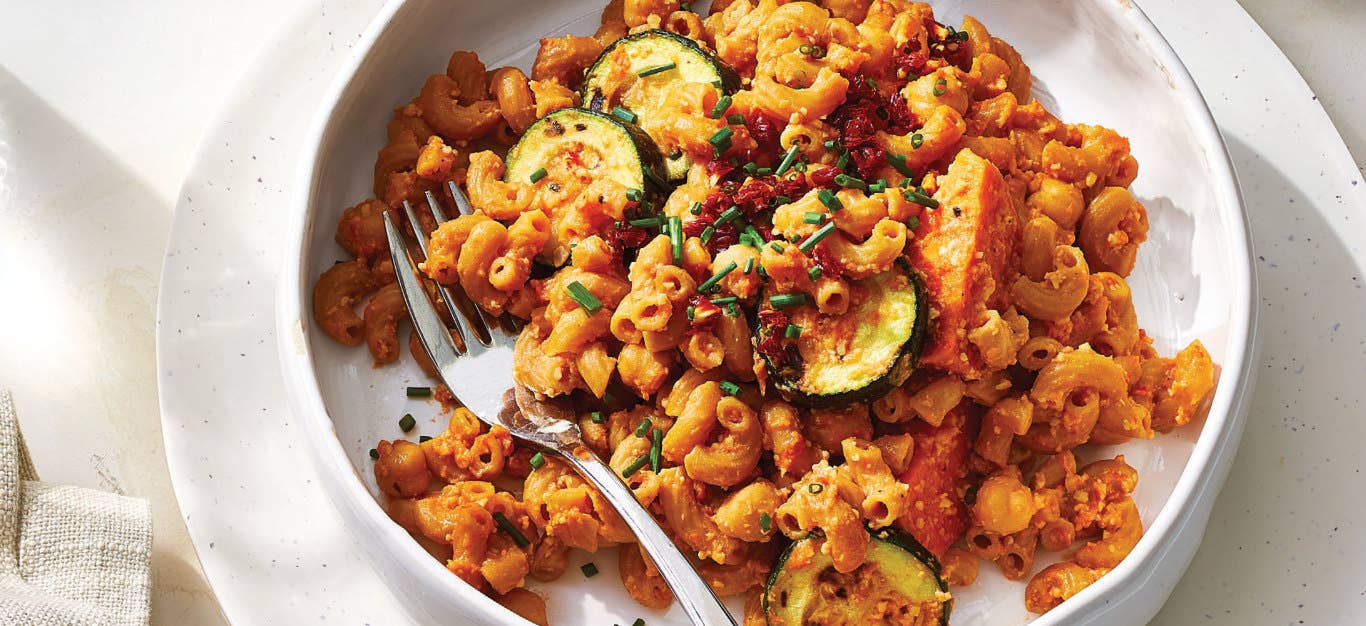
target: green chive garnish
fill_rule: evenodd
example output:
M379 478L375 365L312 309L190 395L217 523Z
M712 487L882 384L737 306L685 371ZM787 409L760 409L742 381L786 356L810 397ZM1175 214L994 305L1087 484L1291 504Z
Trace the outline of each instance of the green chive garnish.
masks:
M825 487L819 483L811 483L808 487L808 491L813 494L821 493Z
M927 194L922 187L915 189L908 189L903 192L903 197L908 201L916 203L929 208L934 209L939 207L939 202Z
M798 247L803 252L809 252L818 243L835 229L835 222L829 222L822 226L804 240Z
M781 206L789 204L793 201L790 197L783 195L776 195L773 199L774 206Z
M807 271L809 278L813 281L819 280L822 275L822 269L818 266L811 266Z
M788 324L784 332L784 336L789 339L795 339L799 338L802 330L800 326L793 324Z
M739 313L738 304L736 303L731 303L726 305L726 314L731 317L738 317Z
M599 573L597 566L593 562L589 562L582 565L580 568L585 577L591 578Z
M710 299L711 303L718 306L722 306L733 303L738 302L738 297L734 296L729 296L725 297L717 298Z
M838 185L847 188L855 188L863 190L867 190L867 184L861 179L843 174L835 175L834 182Z
M936 97L943 96L947 90L947 86L946 79L940 78L935 81L934 86L933 93Z
M699 285L697 289L699 293L705 293L709 291L723 278L738 267L737 262L730 262L719 271Z
M828 189L821 189L818 193L818 200L832 212L836 212L844 208L841 201L833 192Z
M759 524L762 532L767 533L771 531L771 525L772 521L770 516L766 513L761 513L759 520Z
M764 242L762 235L751 225L747 225L742 234L749 236L749 241L752 246L757 248L762 246Z
M850 152L844 151L839 158L836 163L836 167L841 170L847 170L851 160Z
M699 215L702 211L703 206L701 202L693 202L689 210L690 214L695 215Z
M418 439L419 444L420 443L426 443L424 442L429 441L433 438L430 436L424 435L420 435Z
M677 67L675 63L671 62L669 63L652 67L642 70L637 73L638 77L646 77L673 69Z
M727 123L734 125L744 125L746 120L743 115L737 114L730 114L726 116Z
M644 198L644 194L643 190L635 188L628 188L625 193L628 200L635 202L640 202Z
M657 228L661 227L665 218L661 216L650 217L631 220L627 221L631 226L643 228Z
M684 235L680 217L670 216L668 219L668 225L673 265L681 267L683 262L683 249Z
M791 293L787 294L780 294L774 295L769 298L770 305L775 309L781 309L804 305L807 300L805 293Z
M546 177L548 173L545 168L537 168L529 177L530 183L535 183Z
M914 176L914 173L906 163L906 156L902 154L888 154L886 158L889 164L901 174L908 178Z
M590 413L590 420L594 423L600 424L605 423L606 417L603 412L599 411L594 411Z
M720 97L710 112L709 117L713 119L719 119L724 115L725 111L729 109L732 103L732 97L728 95Z
M410 386L406 388L406 396L410 398L429 397L432 395L432 391L430 387L416 387Z
M693 304L686 307L686 316L689 322L694 321L695 317L696 308Z
M642 618L636 618L631 626L646 626L646 621Z
M825 214L817 212L806 212L803 216L803 222L809 224L820 224L825 221Z
M917 216L910 216L907 221L907 227L911 230L916 230L920 227L921 223Z
M884 192L886 189L888 184L885 179L879 179L879 180L868 185L868 191L875 194Z
M911 137L911 143L913 148L916 149L920 148L923 144L924 139L923 134L919 133L914 133Z
M380 456L378 450L372 447L369 452L370 458L373 460L378 460L379 456Z
M755 263L755 259L751 257L752 258L747 259L743 271L744 274L751 274L754 268Z
M720 390L728 396L735 396L739 393L740 389L738 385L730 381L723 381L719 383Z
M827 140L822 144L827 150L831 150L835 149L838 145L838 140Z
M534 469L539 469L545 464L545 460L544 455L540 452L536 452L529 460L530 466Z
M715 232L715 228L712 226L706 226L700 234L701 241L705 244L709 242L713 236Z
M628 478L632 476L636 473L648 463L650 459L648 454L644 454L635 460L622 471L623 478Z
M410 414L406 414L399 420L398 424L401 430L405 433L411 432L415 427L415 418Z
M708 140L713 146L717 153L724 152L730 148L734 131L728 127L723 127L714 133Z
M770 249L777 253L781 254L784 251L785 247L776 241L769 244Z
M663 433L658 429L654 429L651 433L651 447L649 455L652 472L659 473L662 464L661 460L662 444L662 439Z
M518 547L527 547L530 543L528 540L512 523L502 512L495 512L492 516L499 527L511 537Z
M568 284L566 288L570 297L584 309L588 314L594 314L602 308L602 302L595 296L580 282L576 280Z
M730 222L740 217L741 213L738 206L731 206L720 215L715 222L715 225L719 226Z
M780 176L790 169L799 151L799 147L794 143L785 154L775 171L776 174Z
M652 426L652 421L649 417L645 417L638 425L634 431L634 435L637 437L644 437Z
M612 115L628 123L635 123L639 119L637 115L629 110L619 106L613 108Z

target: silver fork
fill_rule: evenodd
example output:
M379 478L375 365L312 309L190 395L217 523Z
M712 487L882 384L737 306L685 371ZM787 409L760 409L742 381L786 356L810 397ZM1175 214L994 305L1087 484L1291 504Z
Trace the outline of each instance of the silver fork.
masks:
M616 472L583 444L580 430L572 412L540 400L513 380L512 361L515 333L499 332L495 321L457 291L438 286L438 293L449 310L462 350L425 292L400 231L389 211L383 217L395 273L419 338L448 388L471 411L484 423L501 425L521 439L558 452L609 501L630 528L693 623L702 626L736 625L735 621L701 577ZM428 239L411 205L405 202L404 210L425 259L428 252ZM453 182L447 185L461 214L471 213L469 201ZM433 194L429 191L426 198L437 225L448 220ZM504 399L512 389L519 410L512 409Z

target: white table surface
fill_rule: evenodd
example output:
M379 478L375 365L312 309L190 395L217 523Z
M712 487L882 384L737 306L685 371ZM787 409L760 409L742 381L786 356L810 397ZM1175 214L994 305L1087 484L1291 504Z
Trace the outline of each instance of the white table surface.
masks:
M12 389L37 467L43 479L113 490L150 499L155 519L153 624L224 624L180 517L164 462L156 396L153 323L159 272L173 207L198 139L252 57L291 16L324 15L333 4L314 0L241 0L231 3L76 0L68 3L8 2L0 23L0 289L0 385ZM1323 243L1284 241L1261 263L1265 368L1242 450L1212 519L1210 532L1185 581L1156 623L1359 623L1366 618L1366 585L1359 562L1366 542L1358 525L1366 510L1360 487L1359 443L1320 423L1361 416L1361 404L1362 346L1335 343L1333 323L1359 324L1361 279L1354 271L1338 291L1294 292L1295 272L1309 272L1320 260L1341 270L1345 254L1326 223L1305 231ZM1358 0L1244 0L1243 5L1294 62L1338 127L1362 171L1366 156L1366 64L1357 42L1366 32L1366 6ZM1284 324L1313 322L1325 328L1313 341L1277 338ZM1159 23L1168 37L1200 37L1208 31L1197 23L1171 25ZM1256 193L1269 171L1240 171L1247 193ZM1287 197L1287 212L1298 202L1332 203L1331 193ZM1324 506L1312 510L1289 491L1320 493ZM1314 312L1348 315L1340 320L1316 319ZM1232 142L1235 159L1254 148ZM1275 584L1297 587L1295 594L1276 593ZM1251 70L1244 80L1265 79Z

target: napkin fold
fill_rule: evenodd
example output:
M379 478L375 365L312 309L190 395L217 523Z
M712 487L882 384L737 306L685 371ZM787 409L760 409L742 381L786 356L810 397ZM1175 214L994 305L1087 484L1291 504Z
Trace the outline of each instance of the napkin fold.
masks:
M151 511L146 501L90 489L40 482L22 437L9 392L0 390L0 624L19 624L35 626L116 626L148 624L150 611L150 559L152 543Z

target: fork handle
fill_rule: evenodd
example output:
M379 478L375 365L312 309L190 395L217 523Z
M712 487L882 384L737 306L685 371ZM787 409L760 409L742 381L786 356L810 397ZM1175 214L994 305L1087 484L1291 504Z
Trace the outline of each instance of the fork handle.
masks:
M576 466L582 475L597 488L621 516L636 536L640 546L648 553L668 586L694 625L701 626L736 626L736 622L712 590L703 580L686 558L647 510L638 502L630 489L605 462L592 453L585 458L566 452L563 456Z

